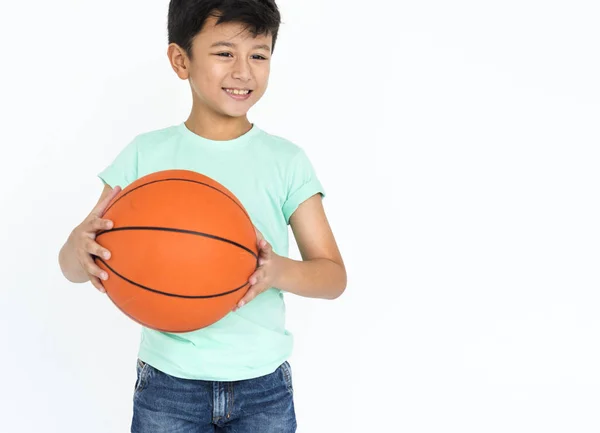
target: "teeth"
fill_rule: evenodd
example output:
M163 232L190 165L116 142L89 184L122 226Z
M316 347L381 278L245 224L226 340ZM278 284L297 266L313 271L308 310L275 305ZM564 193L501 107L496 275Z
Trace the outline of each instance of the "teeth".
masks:
M239 95L246 95L250 92L247 90L227 89L226 89L227 92L232 94Z

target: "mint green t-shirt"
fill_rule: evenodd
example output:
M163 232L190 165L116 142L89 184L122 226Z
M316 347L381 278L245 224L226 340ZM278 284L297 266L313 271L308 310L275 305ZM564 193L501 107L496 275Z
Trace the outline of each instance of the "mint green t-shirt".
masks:
M183 122L178 125L137 135L99 175L106 184L123 188L140 177L158 171L170 169L185 169L198 172L215 179L236 195L248 212L253 222L278 255L288 256L288 226L290 217L300 204L313 195L319 193L324 196L324 191L304 150L287 140L267 133L254 125L250 131L233 140L215 141L204 138L190 131ZM200 330L184 333L171 333L158 331L142 326L141 337L138 355L141 360L166 373L180 378L225 381L249 379L271 373L291 355L294 337L286 330L284 293L276 288L270 288L236 312L231 312L217 322Z

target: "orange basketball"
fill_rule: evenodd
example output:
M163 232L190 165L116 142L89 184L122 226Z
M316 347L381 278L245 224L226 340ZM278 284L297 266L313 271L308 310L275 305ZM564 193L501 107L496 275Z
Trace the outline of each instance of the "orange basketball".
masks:
M103 217L113 221L113 228L97 234L96 241L112 253L108 262L99 257L94 259L110 276L103 284L109 297L120 310L135 321L149 328L169 332L188 332L208 326L225 316L245 294L249 287L248 280L257 267L257 241L254 226L242 203L225 187L209 177L188 170L167 170L149 174L133 182L121 191L109 205Z

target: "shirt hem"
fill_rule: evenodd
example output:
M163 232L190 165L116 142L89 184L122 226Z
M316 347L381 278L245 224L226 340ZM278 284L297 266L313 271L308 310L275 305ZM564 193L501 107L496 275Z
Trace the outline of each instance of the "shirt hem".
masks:
M282 364L289 359L289 355L283 357L279 360L275 362L267 364L262 367L254 369L250 372L239 374L232 374L224 376L207 374L189 374L174 366L162 357L158 357L146 350L140 349L137 356L140 360L167 375L182 379L213 381L226 382L252 379L264 376L273 373Z

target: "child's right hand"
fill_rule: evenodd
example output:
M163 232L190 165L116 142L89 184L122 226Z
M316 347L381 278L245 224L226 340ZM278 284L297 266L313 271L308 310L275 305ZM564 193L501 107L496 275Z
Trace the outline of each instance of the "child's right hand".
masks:
M108 279L108 274L95 264L94 256L100 257L105 260L110 259L110 252L95 241L96 236L98 232L111 229L113 226L113 222L107 219L101 218L112 199L122 190L117 186L113 189L107 188L106 194L100 200L85 220L73 230L70 236L77 258L82 270L88 275L90 281L101 293L107 292L100 281Z

